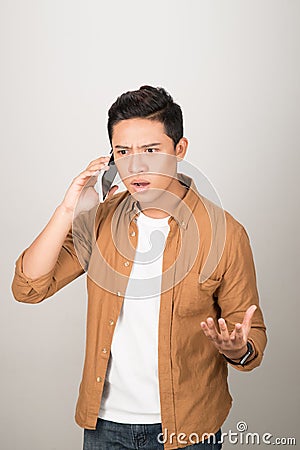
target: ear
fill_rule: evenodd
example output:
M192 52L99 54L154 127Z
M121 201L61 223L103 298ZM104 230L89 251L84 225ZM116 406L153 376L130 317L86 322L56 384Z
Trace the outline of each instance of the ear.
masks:
M184 137L182 137L177 144L175 149L175 153L177 158L177 161L181 161L185 156L187 150L188 144L188 140Z

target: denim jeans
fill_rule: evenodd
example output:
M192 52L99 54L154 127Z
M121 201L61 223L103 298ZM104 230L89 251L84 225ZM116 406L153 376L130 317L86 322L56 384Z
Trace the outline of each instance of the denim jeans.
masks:
M161 423L147 424L137 424L119 423L98 418L95 430L84 429L84 435L83 450L136 450L140 449L147 450L164 450L163 439L163 434L160 440L158 438L159 433L162 433ZM222 445L218 443L221 437L221 429L216 434L216 440L210 440L216 444L205 441L202 443L198 443L184 447L185 449L200 450L218 450L222 448ZM184 438L179 436L181 440L186 440L189 444L188 437Z

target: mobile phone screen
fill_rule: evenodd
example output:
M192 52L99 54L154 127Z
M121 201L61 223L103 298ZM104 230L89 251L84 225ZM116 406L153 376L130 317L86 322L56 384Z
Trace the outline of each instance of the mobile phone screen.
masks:
M113 153L112 152L108 165L110 166L109 170L105 171L102 177L101 183L102 185L102 193L103 201L104 201L112 185L117 173L117 168L115 164L114 157Z

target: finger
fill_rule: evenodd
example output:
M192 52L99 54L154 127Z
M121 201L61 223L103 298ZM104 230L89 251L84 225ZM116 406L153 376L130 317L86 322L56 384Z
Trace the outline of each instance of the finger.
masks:
M230 335L230 340L233 341L235 340L236 331L235 328L234 328Z
M98 158L95 158L97 159L91 161L88 166L87 169L96 164L103 163L105 163L109 161L110 160L110 156L102 156Z
M89 177L94 176L100 171L90 170L86 169L86 170L79 174L79 176L74 179L79 178L77 179L81 178L85 178Z
M82 176L85 178L89 177L89 178L86 182L84 187L86 188L90 187L94 187L95 183L96 185L98 174L99 176L99 170L87 170L83 172L82 172L81 176Z
M207 323L208 331L209 329L209 334L212 340L217 341L219 341L219 334L214 322L213 318L209 317L206 322Z
M200 325L202 329L202 330L207 338L208 339L214 343L216 346L216 342L215 340L211 334L211 332L209 328L208 327L206 322L201 322Z
M104 162L100 163L94 164L88 167L87 170L91 170L99 172L100 170L105 171L103 170L107 170L111 167L108 164L108 162Z
M247 332L248 333L251 327L252 320L255 310L256 312L257 306L255 305L251 305L246 311L243 321L243 325Z
M110 165L109 167L106 163L104 164L101 163L90 167L90 169L88 169L82 173L88 172L87 173L89 174L86 176L90 176L90 178L86 184L86 186L84 187L94 186L96 182L99 175L100 171L106 171L110 169Z
M242 324L238 323L236 324L235 325L234 332L234 336L231 335L230 339L236 343L236 344L240 345L243 343L244 339L244 328Z
M221 317L218 321L221 335L221 337L224 342L228 342L229 340L229 334L225 320L222 318Z
M107 198L112 197L117 190L118 190L119 186L115 185L109 190L109 191L107 195Z
M207 325L206 322L201 322L200 324L203 331L205 335L209 338L210 338L210 333Z

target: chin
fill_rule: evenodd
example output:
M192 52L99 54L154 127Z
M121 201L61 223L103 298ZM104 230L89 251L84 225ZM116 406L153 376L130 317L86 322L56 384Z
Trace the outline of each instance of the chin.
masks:
M141 192L135 192L131 193L135 200L138 200L141 205L146 208L160 209L166 211L168 208L168 204L170 199L166 198L162 195L165 191L161 189L151 189Z

